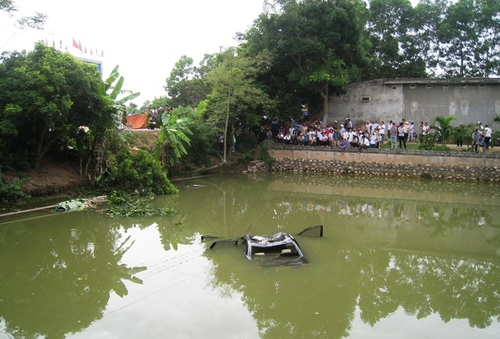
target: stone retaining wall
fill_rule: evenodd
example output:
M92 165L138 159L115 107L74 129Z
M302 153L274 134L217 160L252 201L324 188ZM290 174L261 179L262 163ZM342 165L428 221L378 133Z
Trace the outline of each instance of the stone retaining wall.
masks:
M500 182L500 153L496 152L478 153L462 152L413 151L398 149L367 149L360 152L356 150L349 150L341 153L338 148L322 147L294 146L270 143L269 155L275 160L270 171L281 172L320 173L367 175L402 177L413 177ZM264 166L254 166L252 171L265 171Z

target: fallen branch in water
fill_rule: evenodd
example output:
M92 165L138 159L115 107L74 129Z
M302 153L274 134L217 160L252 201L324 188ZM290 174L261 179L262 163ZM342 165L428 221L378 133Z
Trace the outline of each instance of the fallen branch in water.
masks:
M219 168L225 165L227 165L227 162L222 162L222 163L209 167L208 168L204 167L197 169L193 170L193 171L186 172L184 173L190 175L200 172L211 171Z

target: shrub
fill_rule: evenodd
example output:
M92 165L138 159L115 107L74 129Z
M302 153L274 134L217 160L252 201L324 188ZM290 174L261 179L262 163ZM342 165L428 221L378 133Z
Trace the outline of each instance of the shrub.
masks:
M0 201L4 204L13 204L23 199L27 199L32 198L23 192L21 188L24 183L25 183L27 179L15 179L8 183L4 183L2 179L1 172L0 168Z
M119 153L116 157L114 166L108 173L108 177L104 180L100 180L101 184L107 185L130 193L134 192L142 195L155 194L171 194L178 193L177 188L171 184L161 166L159 162L155 160L151 154L142 150L134 154L127 150Z
M274 162L274 158L272 158L269 154L268 149L269 151L269 147L267 144L263 143L261 146L260 152L259 155L259 160L260 160L266 163L269 169L269 171L272 167Z

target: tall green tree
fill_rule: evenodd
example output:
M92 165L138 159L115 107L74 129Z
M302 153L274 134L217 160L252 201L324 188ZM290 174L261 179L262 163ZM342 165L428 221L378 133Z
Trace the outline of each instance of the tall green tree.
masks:
M416 35L412 34L415 26L415 13L410 0L370 0L368 27L369 28L373 51L379 60L379 66L375 72L376 78L426 77L425 63L421 55L416 39Z
M76 136L80 126L87 126L94 132L96 137L101 137L107 129L113 125L112 111L108 101L99 93L100 75L94 67L77 60L69 54L60 52L37 43L34 50L30 52L14 52L1 54L0 63L0 132L2 140L0 152L4 161L10 166L39 168L45 155L67 145L68 141Z
M343 93L349 81L362 78L361 70L371 61L366 52L363 32L366 18L366 9L363 1L351 0L336 1L332 0L321 1L313 0L277 0L270 1L267 11L259 16L250 30L240 37L244 42L243 50L250 56L266 50L272 54L272 63L268 70L268 76L263 79L273 95L282 98L291 93L303 103L320 102L324 122L328 113L328 99L330 95Z
M479 47L475 53L477 72L482 76L487 77L500 74L500 2L495 0L476 0L476 8L479 14L478 22L479 34Z
M447 76L456 76L460 77L471 76L479 76L475 62L475 52L479 47L479 38L478 15L474 5L474 0L460 0L447 8L446 17L440 26L437 32L441 42L441 47L440 52L441 56L439 65L445 72Z
M180 106L189 107L196 107L206 96L208 92L208 88L203 78L203 67L207 67L207 65L200 64L200 68L194 66L192 58L183 55L172 70L168 79L167 78L165 88L169 97L170 97L172 106L176 107Z
M441 71L438 66L440 56L441 42L437 33L445 17L446 9L448 5L448 0L420 0L413 10L413 13L411 29L408 33L410 36L411 45L406 44L404 48L411 48L417 51L420 58L424 61L427 73L431 76L435 76Z
M244 128L252 129L259 124L264 112L274 112L274 103L256 80L258 76L269 64L265 57L258 55L253 59L238 55L234 48L229 48L220 55L220 66L216 68L205 77L212 91L201 105L202 111L207 120L214 124L220 133L224 133L223 148L223 162L227 162L227 137L235 135L235 126L237 122ZM231 125L231 134L228 130Z

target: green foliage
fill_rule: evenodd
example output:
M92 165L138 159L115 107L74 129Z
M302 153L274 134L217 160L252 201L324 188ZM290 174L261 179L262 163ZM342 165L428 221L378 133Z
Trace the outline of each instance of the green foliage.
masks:
M150 106L155 107L159 107L172 106L172 100L166 96L162 96L158 98L154 98L150 104Z
M109 199L107 213L116 217L139 217L162 216L167 216L175 213L174 209L166 208L161 208L155 207L150 204L150 199L142 197L135 197L123 191L118 191L111 194L108 199Z
M459 126L453 128L450 133L450 137L454 139L455 142L458 138L462 140L464 145L470 145L472 142L472 137L473 131L477 128L477 124L470 124L466 125L462 124L457 125Z
M418 144L418 149L422 150L443 151L450 151L450 148L443 144L438 145L437 143L436 145L436 135L432 134L428 134L426 135L425 135L422 142Z
M119 153L107 177L103 177L100 181L100 185L111 187L131 193L136 193L141 195L158 194L174 194L178 193L178 189L173 186L168 179L159 162L155 160L150 153L141 150L134 154L127 150Z
M24 193L22 189L22 185L28 180L26 179L20 179L16 178L11 181L12 182L6 183L3 182L1 172L1 167L0 170L0 202L3 204L13 204L21 200L26 200L32 197Z
M203 81L201 67L203 67L203 60L200 66L200 68L193 66L193 59L184 55L176 63L170 74L169 78L167 79L165 88L170 98L170 102L173 107L183 106L190 107L196 107L206 96L209 91L207 84ZM208 59L204 59L205 62Z
M492 133L491 144L494 146L500 146L500 130L497 130Z
M377 59L373 75L378 78L403 78L412 77L419 78L426 77L426 71L425 62L420 52L420 48L428 48L428 46L423 46L419 48L415 48L415 45L419 44L419 36L415 31L429 26L421 26L417 25L416 11L409 0L371 0L370 3L368 25L370 32L370 47Z
M222 133L227 136L235 132L229 130L229 126L233 126L237 123L249 129L252 129L259 124L263 112L272 112L275 108L275 101L270 99L257 80L258 75L262 73L262 69L266 67L266 63L261 63L262 59L258 58L254 59L237 55L235 49L227 49L220 57L220 66L215 69L207 75L206 80L212 90L207 99L200 107L204 107L202 113L206 119L213 123L218 133ZM228 138L224 138L223 161L227 160L227 144Z
M162 124L160 129L157 143L154 152L155 157L158 161L163 155L165 158L165 165L172 166L179 161L181 157L187 154L187 151L184 144L190 145L190 138L187 136L193 134L190 128L191 122L187 116L193 113L193 109L181 107L175 109L170 113L164 113L161 118Z
M242 40L246 40L242 47L243 55L252 57L265 53L269 54L269 63L260 77L268 91L269 96L293 101L293 105L298 108L300 104L322 102L321 109L326 116L328 107L328 99L331 94L339 94L344 92L350 76L358 76L359 70L368 66L368 60L364 42L365 12L363 1L318 1L312 0L298 1L290 0L288 1L272 1L272 9L261 15L254 23L253 27L242 36ZM286 97L293 93L293 98Z
M30 52L14 52L2 54L0 67L0 132L2 139L0 151L0 157L10 161L3 166L17 166L26 162L36 169L40 166L42 159L47 153L64 149L70 140L76 136L80 126L88 126L98 141L103 136L106 130L113 125L113 113L110 109L109 101L100 95L98 89L102 81L98 72L94 67L77 60L69 54L60 52L37 43L34 50Z
M451 137L454 127L450 125L452 120L457 120L457 116L451 115L446 117L440 116L436 116L434 123L429 126L435 132L434 137L441 140L442 146L449 141L447 140Z
M117 65L112 71L108 78L100 84L99 89L101 95L109 97L113 101L115 110L122 109L126 102L131 100L140 96L140 92L135 93L131 93L119 99L118 98L122 93L122 89L124 82L124 77L119 75L119 66Z
M190 136L190 143L185 146L187 153L177 160L179 161L176 163L185 168L193 169L201 167L207 167L211 165L211 159L217 155L218 148L217 141L217 131L208 123L204 119L197 111L185 108L180 110L176 109L175 112L179 114L182 118L187 119L190 123L189 128L192 133Z
M268 149L269 151L269 147L267 144L263 143L262 143L260 148L259 159L259 160L264 161L267 165L270 171L273 165L275 160L269 154Z

